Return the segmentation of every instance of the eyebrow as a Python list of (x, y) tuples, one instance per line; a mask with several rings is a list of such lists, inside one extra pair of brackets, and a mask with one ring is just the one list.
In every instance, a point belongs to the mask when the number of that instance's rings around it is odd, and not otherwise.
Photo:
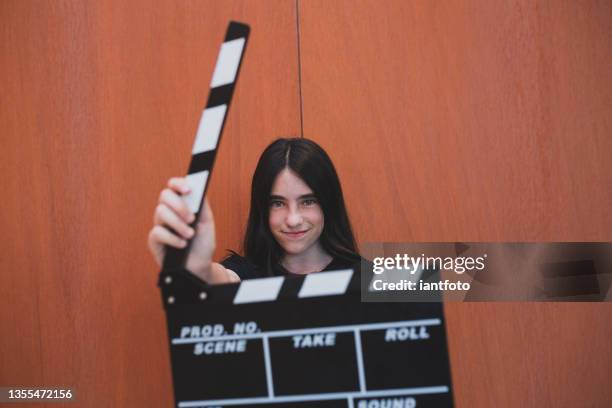
[[(306, 194), (299, 196), (298, 199), (316, 199), (316, 195), (314, 194)], [(269, 199), (272, 200), (285, 200), (286, 198), (282, 196), (278, 195), (270, 195)]]

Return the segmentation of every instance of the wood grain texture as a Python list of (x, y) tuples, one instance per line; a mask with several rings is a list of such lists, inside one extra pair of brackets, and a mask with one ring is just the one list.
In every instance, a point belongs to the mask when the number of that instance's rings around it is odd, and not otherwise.
[(608, 91), (612, 82), (612, 27), (609, 2), (457, 2), (441, 5), (436, 2), (376, 1), (309, 1), (300, 3), (304, 133), (326, 145), (345, 177), (343, 181), (359, 234), (370, 240), (610, 240), (612, 236), (612, 163), (607, 159), (612, 149), (612, 101)]
[(609, 386), (612, 368), (611, 324), (612, 304), (552, 303), (482, 303), (445, 305), (449, 351), (451, 355), (451, 370), (457, 407), (608, 407), (612, 399), (612, 392)]
[(277, 136), (300, 133), (298, 89), (295, 3), (278, 0), (262, 2), (240, 1), (158, 1), (48, 2), (0, 1), (1, 40), (0, 71), (3, 185), (5, 189), (0, 221), (5, 234), (0, 291), (0, 385), (54, 385), (75, 387), (80, 406), (172, 406), (172, 393), (165, 320), (156, 284), (157, 270), (146, 248), (146, 242), (159, 192), (170, 176), (185, 175), (197, 126), (207, 95), (215, 61), (229, 19), (244, 21), (254, 27), (229, 116), (210, 193), (216, 217), (219, 249), (237, 248), (246, 217), (250, 179), (256, 161), (264, 146)]
[[(612, 9), (609, 1), (493, 1), (428, 2), (424, 1), (310, 1), (300, 1), (299, 14), (304, 136), (317, 140), (328, 150), (339, 171), (359, 241), (612, 241), (612, 97)], [(446, 304), (449, 345), (456, 399), (458, 407), (523, 406), (610, 406), (612, 395), (606, 383), (612, 376), (611, 308), (606, 304)]]

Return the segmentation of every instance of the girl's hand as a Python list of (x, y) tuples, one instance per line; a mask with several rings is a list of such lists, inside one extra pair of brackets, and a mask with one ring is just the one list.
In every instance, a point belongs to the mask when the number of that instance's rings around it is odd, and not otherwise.
[(187, 269), (206, 281), (210, 280), (213, 253), (216, 245), (215, 236), (214, 218), (207, 200), (205, 200), (203, 211), (201, 211), (199, 220), (194, 224), (195, 218), (194, 214), (190, 211), (182, 197), (190, 193), (190, 189), (185, 178), (171, 178), (168, 182), (168, 186), (160, 193), (159, 201), (154, 213), (154, 225), (149, 234), (148, 241), (149, 248), (156, 262), (161, 266), (166, 252), (166, 246), (171, 246), (177, 248), (184, 248), (187, 244), (187, 240), (193, 238), (186, 266)]

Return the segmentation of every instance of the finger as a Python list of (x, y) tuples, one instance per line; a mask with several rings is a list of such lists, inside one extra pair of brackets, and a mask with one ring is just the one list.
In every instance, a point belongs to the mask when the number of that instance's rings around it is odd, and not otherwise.
[(170, 227), (176, 233), (181, 235), (181, 238), (185, 239), (189, 239), (193, 236), (195, 231), (180, 218), (177, 214), (164, 204), (159, 204), (157, 207), (155, 212), (154, 223), (158, 225), (164, 225)]
[(230, 269), (226, 269), (229, 280), (231, 283), (240, 282), (241, 280), (239, 276), (232, 270)]
[(174, 177), (169, 179), (168, 183), (168, 187), (177, 192), (183, 195), (187, 194), (191, 192), (191, 189), (188, 183), (186, 178), (185, 178)]
[(191, 223), (195, 220), (195, 216), (190, 210), (185, 202), (177, 193), (172, 190), (168, 189), (164, 189), (160, 194), (159, 203), (167, 206), (178, 215), (187, 223)]
[(150, 234), (150, 238), (154, 244), (161, 244), (171, 246), (177, 248), (183, 248), (187, 245), (187, 241), (170, 232), (167, 228), (159, 225), (156, 225), (152, 230)]

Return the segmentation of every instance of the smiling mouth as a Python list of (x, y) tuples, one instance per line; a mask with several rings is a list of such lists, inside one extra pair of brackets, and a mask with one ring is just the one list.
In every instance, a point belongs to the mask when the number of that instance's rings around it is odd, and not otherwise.
[(292, 238), (301, 238), (309, 230), (305, 230), (301, 231), (291, 232), (283, 231), (283, 232), (287, 237)]

